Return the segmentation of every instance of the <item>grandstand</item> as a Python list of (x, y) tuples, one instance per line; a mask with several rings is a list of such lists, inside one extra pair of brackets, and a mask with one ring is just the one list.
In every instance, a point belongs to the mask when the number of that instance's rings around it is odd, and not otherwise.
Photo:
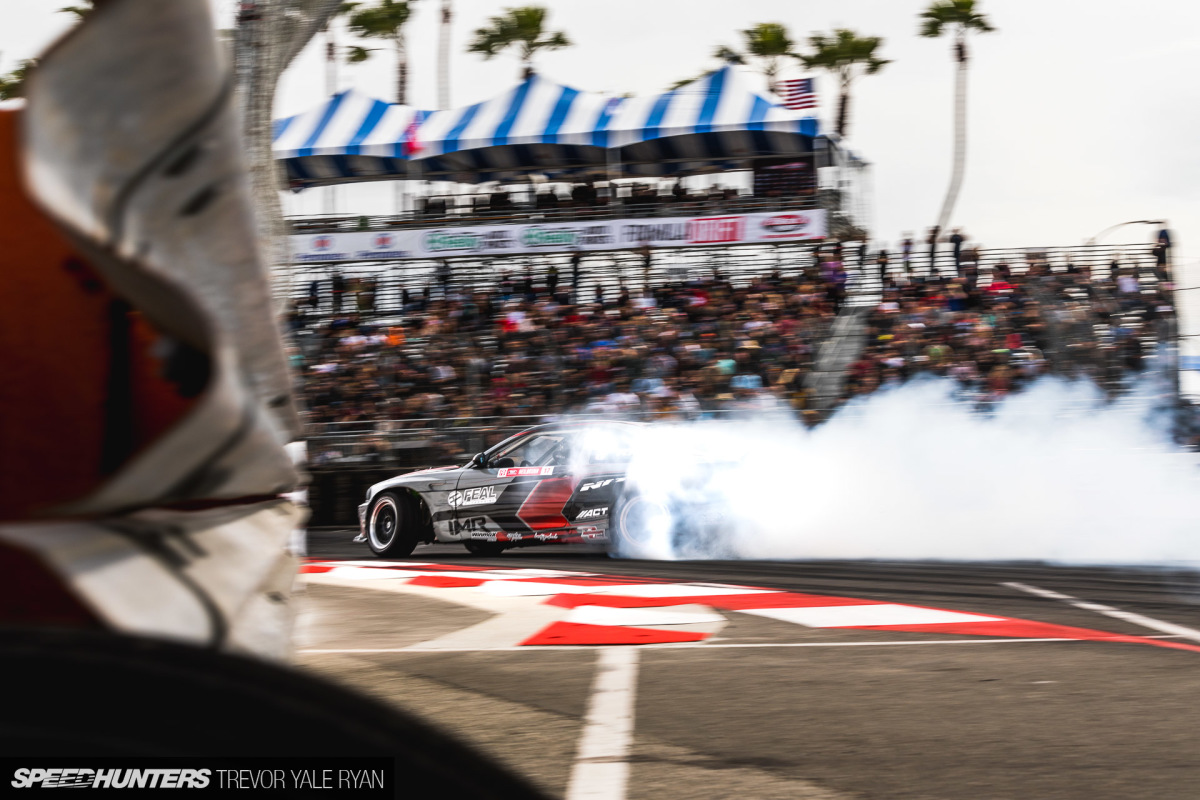
[(422, 113), (347, 94), (280, 124), (275, 149), (296, 188), (394, 178), (459, 182), (452, 194), (428, 184), (412, 210), (388, 215), (330, 215), (290, 219), (292, 262), (284, 288), (294, 364), (302, 377), (313, 472), (336, 467), (314, 483), (316, 518), (341, 517), (369, 475), (461, 460), (521, 428), (566, 415), (675, 420), (784, 412), (818, 424), (848, 400), (928, 373), (951, 379), (960, 397), (984, 408), (1043, 374), (1090, 378), (1116, 398), (1133, 374), (1173, 357), (1175, 326), (1171, 275), (1149, 247), (982, 249), (973, 246), (913, 251), (908, 262), (868, 242), (867, 163), (817, 132), (816, 123), (749, 91), (735, 68), (726, 68), (672, 94), (628, 100), (590, 96), (538, 77), (478, 106), (434, 113), (417, 133), (424, 151), (409, 152), (407, 136)]

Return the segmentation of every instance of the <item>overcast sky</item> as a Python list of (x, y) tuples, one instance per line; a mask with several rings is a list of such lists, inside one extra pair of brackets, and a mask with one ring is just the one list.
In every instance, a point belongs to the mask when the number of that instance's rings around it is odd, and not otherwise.
[[(1168, 218), (1183, 255), (1200, 253), (1200, 155), (1195, 144), (1200, 120), (1200, 82), (1194, 78), (1200, 54), (1200, 4), (1169, 0), (1090, 0), (982, 0), (981, 8), (999, 31), (973, 38), (969, 103), (969, 147), (966, 179), (953, 222), (986, 246), (1075, 245), (1113, 224), (1132, 219)], [(886, 39), (881, 54), (894, 62), (855, 86), (848, 144), (873, 163), (873, 215), (876, 238), (892, 242), (904, 231), (920, 231), (935, 220), (948, 181), (951, 155), (953, 70), (950, 41), (918, 38), (917, 18), (926, 0), (549, 0), (541, 0), (550, 10), (550, 27), (565, 30), (575, 46), (537, 57), (538, 70), (549, 78), (590, 91), (652, 93), (717, 64), (710, 55), (717, 44), (740, 45), (739, 30), (759, 22), (782, 22), (797, 40), (838, 26)], [(451, 100), (456, 107), (493, 96), (518, 81), (517, 58), (502, 56), (488, 62), (464, 51), (473, 30), (516, 0), (454, 0)], [(2, 0), (5, 13), (0, 32), (0, 69), (37, 53), (71, 21), (55, 11), (65, 0)], [(410, 103), (423, 108), (436, 108), (437, 0), (418, 0), (410, 26)], [(324, 98), (325, 70), (320, 42), (313, 42), (287, 73), (277, 95), (277, 117), (304, 111)], [(383, 50), (365, 64), (340, 67), (340, 86), (394, 100), (394, 57)], [(823, 122), (832, 120), (835, 87), (829, 78), (819, 76)], [(1104, 241), (1147, 241), (1151, 230), (1131, 226)], [(233, 0), (212, 0), (224, 25), (232, 16)], [(318, 192), (305, 192), (297, 208), (320, 211)], [(370, 197), (380, 213), (390, 212), (389, 191)], [(805, 74), (792, 66), (785, 78)], [(343, 205), (355, 200), (343, 189)]]

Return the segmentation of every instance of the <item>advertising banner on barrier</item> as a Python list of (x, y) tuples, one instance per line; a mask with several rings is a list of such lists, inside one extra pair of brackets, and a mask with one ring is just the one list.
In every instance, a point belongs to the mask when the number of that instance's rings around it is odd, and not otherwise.
[(452, 227), (397, 231), (367, 231), (343, 233), (300, 234), (289, 237), (293, 263), (316, 263), (515, 255), (546, 252), (619, 250), (647, 245), (654, 248), (673, 247), (763, 244), (818, 240), (826, 236), (826, 214), (824, 208), (800, 211), (768, 212), (692, 217), (664, 217), (558, 223), (540, 223)]

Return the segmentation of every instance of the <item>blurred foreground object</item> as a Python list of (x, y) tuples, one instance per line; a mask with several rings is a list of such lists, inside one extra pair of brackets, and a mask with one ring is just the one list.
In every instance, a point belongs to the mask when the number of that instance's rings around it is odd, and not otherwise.
[[(282, 547), (298, 518), (292, 503), (279, 497), (299, 482), (283, 446), (297, 431), (287, 375), (257, 246), (231, 105), (232, 83), (220, 62), (206, 3), (120, 0), (103, 4), (47, 53), (27, 86), (27, 105), (0, 113), (0, 206), (7, 223), (0, 235), (4, 295), (11, 301), (0, 334), (8, 375), (0, 394), (0, 424), (0, 542), (19, 547), (63, 577), (97, 622), (120, 630), (168, 636), (219, 647), (283, 656), (287, 649), (291, 564)], [(36, 598), (23, 597), (23, 623), (39, 623)]]
[(221, 63), (205, 0), (107, 0), (46, 54), (28, 84), (25, 104), (0, 108), (0, 288), (9, 305), (0, 317), (0, 349), (7, 371), (0, 396), (0, 653), (8, 683), (21, 689), (0, 724), (0, 747), (7, 755), (373, 755), (394, 757), (394, 779), (421, 797), (434, 787), (452, 797), (509, 798), (537, 796), (518, 781), (429, 727), (315, 679), (237, 653), (281, 658), (288, 653), (295, 563), (285, 548), (301, 514), (287, 495), (301, 482), (284, 446), (297, 432), (288, 379), (258, 246), (233, 111), (233, 81)]

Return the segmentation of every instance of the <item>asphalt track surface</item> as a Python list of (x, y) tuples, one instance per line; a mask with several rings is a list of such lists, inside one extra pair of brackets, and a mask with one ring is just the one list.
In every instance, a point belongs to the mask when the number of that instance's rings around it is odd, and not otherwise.
[[(310, 584), (298, 634), (300, 665), (425, 717), (522, 773), (552, 796), (610, 798), (932, 798), (954, 800), (973, 798), (1200, 798), (1200, 730), (1194, 709), (1200, 693), (1200, 652), (1148, 643), (1200, 644), (1200, 576), (1194, 572), (1004, 565), (856, 562), (651, 562), (614, 559), (594, 549), (562, 546), (513, 550), (495, 558), (474, 558), (457, 546), (419, 547), (410, 561), (477, 568), (561, 570), (685, 582), (733, 584), (1034, 621), (1147, 638), (1145, 642), (1047, 641), (877, 629), (804, 627), (775, 619), (734, 613), (711, 640), (691, 646), (470, 649), (424, 652), (413, 647), (488, 620), (489, 612), (425, 596), (381, 592), (369, 586)], [(365, 546), (350, 543), (353, 531), (310, 531), (309, 558), (324, 560), (370, 560)], [(632, 709), (626, 751), (603, 754), (604, 730), (604, 702), (619, 719), (622, 698)], [(596, 769), (610, 771), (584, 786), (579, 776), (589, 762), (581, 738), (599, 746)], [(599, 680), (624, 674), (629, 685), (604, 687)]]

